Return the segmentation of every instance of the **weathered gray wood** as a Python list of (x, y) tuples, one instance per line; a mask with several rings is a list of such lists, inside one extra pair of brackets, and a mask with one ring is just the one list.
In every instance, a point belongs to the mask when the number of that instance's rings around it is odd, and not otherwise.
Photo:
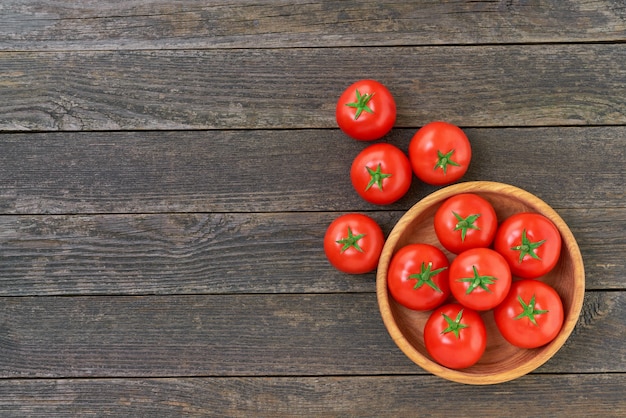
[[(347, 275), (335, 270), (326, 260), (322, 246), (325, 229), (340, 212), (316, 213), (105, 215), (0, 216), (0, 296), (46, 295), (157, 294), (298, 293), (353, 292), (375, 292), (375, 274)], [(587, 289), (625, 289), (626, 214), (623, 209), (568, 209), (560, 211), (578, 240), (585, 263)], [(387, 234), (403, 213), (398, 211), (369, 212)]]
[[(292, 293), (357, 291), (374, 292), (373, 275), (346, 276), (332, 268), (324, 256), (322, 245), (324, 230), (338, 213), (279, 213), (275, 214), (190, 214), (86, 216), (0, 217), (0, 275), (3, 284), (0, 288), (1, 295), (98, 294), (264, 293)], [(400, 214), (393, 212), (371, 214), (389, 230)]]
[(626, 403), (624, 393), (626, 378), (625, 374), (581, 375), (527, 375), (512, 382), (491, 386), (472, 386), (455, 384), (433, 376), (363, 376), (272, 378), (171, 378), (159, 379), (17, 380), (0, 381), (0, 407), (5, 417), (42, 416), (182, 416), (278, 417), (283, 416), (366, 416), (387, 417), (410, 416), (457, 416), (461, 407), (466, 417), (505, 416), (528, 417), (547, 416), (585, 417), (589, 416), (618, 417), (626, 415)]
[(210, 1), (187, 0), (174, 2), (162, 0), (139, 1), (91, 0), (74, 1), (18, 0), (3, 0), (0, 12), (0, 50), (99, 49), (218, 48), (342, 46), (498, 43), (620, 41), (626, 40), (626, 24), (620, 1), (546, 0), (527, 2), (417, 1), (413, 2), (373, 1)]
[[(425, 373), (418, 366), (409, 361), (393, 343), (382, 323), (374, 294), (341, 293), (322, 295), (212, 295), (124, 297), (44, 297), (0, 298), (0, 378), (123, 377), (238, 376), (279, 376), (368, 375)], [(626, 292), (588, 292), (578, 327), (566, 344), (550, 361), (538, 369), (536, 373), (575, 373), (626, 372), (626, 348), (623, 343), (626, 327)]]
[[(85, 0), (1, 0), (0, 13), (0, 416), (182, 416), (425, 416), (429, 415), (522, 416), (625, 416), (626, 356), (626, 290), (624, 286), (626, 243), (626, 70), (626, 17), (622, 0), (454, 1), (313, 1)], [(335, 271), (324, 258), (320, 242), (326, 225), (341, 212), (368, 211), (387, 231), (410, 205), (436, 188), (415, 184), (405, 199), (386, 208), (366, 204), (353, 192), (347, 175), (353, 156), (367, 145), (346, 138), (336, 127), (333, 110), (340, 91), (359, 78), (375, 78), (389, 86), (398, 103), (398, 126), (386, 140), (405, 149), (416, 128), (433, 120), (447, 120), (466, 129), (474, 148), (474, 160), (465, 180), (492, 180), (514, 184), (538, 195), (558, 210), (579, 240), (586, 267), (588, 289), (580, 321), (570, 339), (554, 358), (529, 376), (491, 388), (459, 385), (431, 376), (409, 361), (392, 342), (380, 319), (374, 292), (374, 274), (348, 276)]]
[[(416, 180), (408, 194), (396, 204), (382, 207), (364, 202), (351, 187), (349, 171), (353, 158), (369, 144), (350, 139), (337, 130), (329, 130), (73, 133), (0, 135), (0, 214), (23, 214), (195, 212), (274, 212), (309, 211), (405, 210), (434, 189)], [(537, 195), (555, 208), (626, 208), (626, 127), (571, 128), (496, 129), (466, 129), (473, 147), (473, 159), (465, 180), (490, 180), (513, 184)], [(405, 151), (415, 129), (393, 130), (387, 140)], [(610, 225), (619, 232), (620, 225)]]
[(397, 127), (416, 127), (439, 118), (463, 126), (601, 125), (626, 123), (626, 55), (622, 44), (557, 44), (553, 45), (491, 45), (485, 46), (267, 49), (47, 52), (5, 52), (0, 54), (0, 130), (69, 130), (335, 128), (335, 105), (340, 93), (353, 82), (361, 78), (374, 78), (387, 85), (396, 99), (398, 107)]

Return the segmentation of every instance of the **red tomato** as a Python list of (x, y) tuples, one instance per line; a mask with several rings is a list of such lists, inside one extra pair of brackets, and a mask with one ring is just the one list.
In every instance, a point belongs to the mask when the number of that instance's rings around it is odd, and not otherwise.
[(424, 341), (427, 351), (434, 360), (443, 366), (454, 369), (460, 369), (472, 366), (479, 360), (485, 351), (487, 334), (485, 325), (480, 315), (476, 312), (459, 304), (447, 304), (433, 311), (425, 325), (424, 334)]
[(369, 146), (359, 153), (353, 162), (350, 173), (352, 184), (359, 195), (368, 202), (381, 205), (393, 203), (405, 195), (411, 186), (412, 174), (408, 158), (405, 153), (395, 146), (387, 143), (379, 143)]
[(464, 306), (479, 311), (489, 310), (497, 306), (508, 294), (511, 284), (511, 271), (504, 257), (495, 251), (487, 248), (474, 248), (461, 253), (451, 262), (449, 276), (451, 292), (457, 301)]
[(415, 310), (430, 310), (442, 304), (447, 298), (450, 292), (449, 288), (448, 273), (449, 262), (444, 253), (436, 247), (428, 244), (410, 244), (401, 248), (393, 257), (390, 263), (387, 279), (389, 291), (394, 299), (405, 307)]
[(497, 217), (493, 206), (485, 199), (475, 194), (463, 193), (448, 198), (436, 211), (434, 219), (434, 226), (436, 234), (440, 242), (448, 251), (457, 254), (472, 248), (483, 247), (489, 247), (493, 241), (497, 228)]
[(558, 293), (548, 284), (532, 279), (523, 279), (513, 283), (509, 293), (503, 302), (493, 310), (496, 324), (500, 332), (506, 340), (517, 347), (526, 348), (534, 348), (542, 346), (553, 340), (560, 332), (564, 319), (563, 305)]
[(327, 258), (334, 267), (343, 272), (353, 274), (360, 274), (373, 271), (377, 266), (384, 243), (384, 236), (382, 230), (375, 220), (365, 215), (353, 213), (340, 216), (331, 223), (327, 229), (324, 239), (324, 248)]
[(494, 248), (503, 255), (509, 264), (513, 274), (523, 278), (536, 278), (546, 274), (553, 269), (559, 260), (562, 243), (560, 233), (554, 224), (543, 215), (535, 213), (518, 213), (506, 219), (499, 227), (494, 242)]
[(469, 140), (463, 131), (456, 126), (446, 122), (437, 121), (429, 123), (417, 131), (410, 142), (408, 151), (413, 171), (420, 180), (432, 185), (446, 185), (458, 180), (465, 174), (469, 166), (472, 154)]
[(381, 138), (390, 131), (396, 121), (396, 105), (392, 95), (384, 85), (374, 80), (360, 80), (348, 87), (339, 98), (336, 107), (336, 118), (338, 125), (343, 132), (354, 139), (368, 141)]

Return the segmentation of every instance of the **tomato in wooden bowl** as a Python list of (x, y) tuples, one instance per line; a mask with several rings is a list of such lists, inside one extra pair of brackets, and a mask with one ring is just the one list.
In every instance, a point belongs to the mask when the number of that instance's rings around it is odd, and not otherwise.
[[(439, 190), (422, 199), (404, 214), (394, 227), (384, 245), (377, 269), (377, 297), (382, 318), (391, 337), (397, 345), (411, 360), (424, 369), (445, 379), (466, 384), (494, 384), (512, 380), (533, 371), (551, 358), (563, 345), (571, 333), (581, 312), (585, 286), (584, 266), (578, 245), (570, 229), (557, 212), (542, 200), (530, 193), (514, 186), (495, 182), (477, 181), (456, 184)], [(549, 219), (559, 231), (562, 241), (559, 260), (548, 273), (536, 279), (549, 285), (558, 293), (562, 302), (563, 312), (563, 323), (556, 337), (546, 344), (536, 348), (521, 348), (508, 342), (499, 331), (495, 321), (493, 309), (479, 312), (485, 324), (487, 335), (486, 348), (480, 359), (474, 365), (461, 369), (454, 369), (442, 366), (429, 355), (424, 342), (424, 328), (432, 312), (409, 309), (394, 300), (388, 289), (387, 279), (390, 263), (395, 253), (408, 244), (420, 243), (439, 246), (451, 261), (457, 256), (443, 248), (439, 242), (433, 226), (434, 214), (446, 199), (461, 193), (474, 193), (489, 201), (495, 210), (499, 224), (514, 214), (526, 212), (538, 213)], [(513, 284), (523, 278), (513, 276)], [(452, 297), (447, 302), (456, 302)]]

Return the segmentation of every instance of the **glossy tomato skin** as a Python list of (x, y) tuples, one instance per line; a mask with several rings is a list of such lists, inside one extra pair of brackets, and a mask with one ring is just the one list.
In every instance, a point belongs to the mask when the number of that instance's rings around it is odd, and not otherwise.
[(450, 295), (448, 276), (449, 261), (441, 250), (433, 245), (417, 243), (404, 246), (394, 254), (389, 266), (387, 279), (389, 292), (395, 300), (407, 308), (414, 310), (431, 310), (442, 304)]
[(339, 97), (336, 107), (336, 120), (342, 132), (355, 139), (365, 141), (371, 141), (381, 138), (391, 130), (396, 120), (396, 106), (394, 98), (388, 89), (382, 83), (367, 79), (357, 81), (348, 87)]
[(436, 234), (441, 244), (450, 252), (457, 254), (472, 248), (487, 247), (491, 245), (497, 231), (498, 221), (494, 208), (487, 200), (473, 193), (462, 193), (449, 198), (437, 209), (434, 219), (434, 226)]
[(432, 185), (446, 185), (461, 179), (465, 174), (470, 164), (472, 153), (470, 143), (466, 135), (458, 126), (442, 121), (436, 121), (425, 125), (417, 131), (410, 142), (408, 152), (413, 171), (420, 180)]
[(499, 226), (494, 242), (494, 248), (504, 256), (509, 264), (513, 275), (523, 278), (537, 278), (546, 274), (554, 268), (560, 257), (562, 241), (559, 231), (549, 219), (539, 213), (517, 213), (508, 218)]
[(492, 309), (501, 303), (507, 295), (511, 286), (511, 272), (508, 264), (502, 255), (489, 248), (475, 248), (460, 253), (451, 263), (449, 276), (451, 293), (460, 304), (473, 310), (482, 311)]
[[(555, 289), (543, 282), (533, 279), (523, 279), (513, 282), (509, 293), (503, 302), (494, 309), (494, 318), (498, 329), (505, 339), (513, 345), (523, 348), (534, 348), (543, 346), (553, 340), (561, 330), (564, 319), (563, 303)], [(534, 318), (535, 324), (530, 318)], [(526, 309), (527, 314), (523, 315)]]
[(411, 186), (412, 174), (409, 161), (405, 153), (396, 146), (386, 143), (378, 143), (367, 147), (359, 153), (353, 161), (351, 168), (350, 175), (353, 186), (359, 195), (365, 200), (371, 203), (382, 205), (393, 203), (405, 195)]
[(477, 312), (453, 302), (440, 307), (433, 311), (425, 325), (424, 332), (424, 341), (427, 351), (434, 360), (443, 366), (453, 369), (461, 369), (469, 367), (479, 361), (485, 351), (487, 335), (485, 325), (481, 317)]
[(324, 251), (329, 261), (334, 267), (343, 272), (353, 274), (367, 273), (376, 269), (384, 243), (384, 236), (382, 230), (375, 220), (363, 214), (351, 213), (337, 217), (328, 227), (324, 239)]

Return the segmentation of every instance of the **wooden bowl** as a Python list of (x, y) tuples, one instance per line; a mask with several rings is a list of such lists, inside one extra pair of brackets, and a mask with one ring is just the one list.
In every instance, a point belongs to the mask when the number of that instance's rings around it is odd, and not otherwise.
[[(443, 378), (460, 383), (483, 385), (509, 381), (533, 371), (553, 356), (565, 342), (575, 326), (581, 310), (584, 296), (584, 268), (581, 254), (575, 238), (564, 221), (551, 207), (534, 195), (511, 185), (493, 182), (478, 181), (455, 184), (439, 190), (422, 199), (403, 215), (391, 232), (383, 248), (377, 272), (377, 298), (383, 321), (391, 337), (398, 346), (411, 360), (424, 369)], [(559, 262), (551, 272), (538, 279), (552, 285), (561, 297), (564, 307), (564, 323), (560, 332), (553, 341), (542, 347), (534, 349), (521, 349), (510, 344), (499, 334), (491, 310), (481, 313), (488, 332), (486, 351), (477, 364), (465, 369), (455, 370), (444, 367), (432, 360), (425, 348), (423, 335), (424, 325), (432, 311), (413, 311), (402, 306), (390, 296), (387, 286), (387, 273), (391, 258), (397, 250), (410, 243), (431, 243), (443, 250), (451, 261), (454, 255), (446, 251), (438, 242), (433, 225), (434, 214), (441, 203), (450, 197), (460, 193), (475, 193), (486, 199), (494, 206), (499, 222), (512, 214), (529, 211), (542, 214), (551, 220), (559, 230), (562, 237), (562, 248)]]

